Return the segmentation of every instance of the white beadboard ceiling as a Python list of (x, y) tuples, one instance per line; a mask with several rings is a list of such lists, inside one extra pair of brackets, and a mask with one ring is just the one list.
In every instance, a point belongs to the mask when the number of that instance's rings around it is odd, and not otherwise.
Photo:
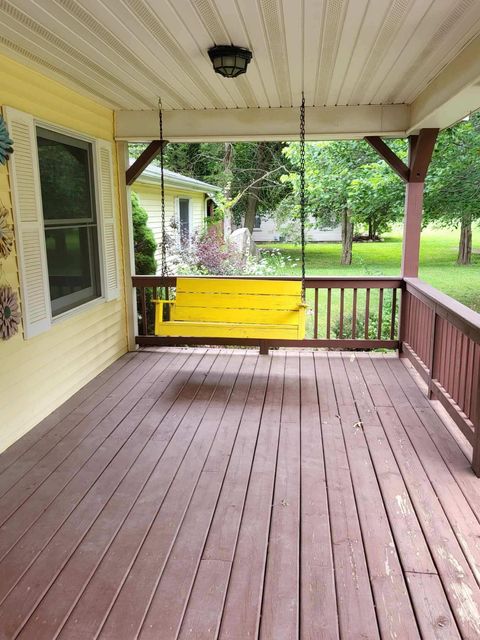
[[(0, 0), (0, 50), (118, 110), (155, 109), (159, 94), (166, 109), (212, 109), (298, 106), (303, 87), (308, 106), (410, 104), (480, 31), (480, 0)], [(246, 74), (235, 80), (224, 80), (213, 72), (206, 50), (213, 45), (231, 43), (250, 48), (254, 56)]]

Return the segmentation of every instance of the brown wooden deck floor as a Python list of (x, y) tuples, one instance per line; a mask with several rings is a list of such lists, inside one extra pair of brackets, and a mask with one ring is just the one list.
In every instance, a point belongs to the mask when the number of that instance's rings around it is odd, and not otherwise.
[(45, 640), (216, 638), (242, 640), (334, 639), (480, 638), (480, 481), (473, 476), (466, 456), (399, 358), (379, 355), (279, 352), (267, 357), (248, 351), (190, 349), (129, 354), (110, 367), (0, 457), (0, 637)]

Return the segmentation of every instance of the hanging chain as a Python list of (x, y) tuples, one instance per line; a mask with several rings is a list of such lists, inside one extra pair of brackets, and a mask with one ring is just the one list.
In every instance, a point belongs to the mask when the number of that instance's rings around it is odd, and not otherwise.
[(305, 248), (305, 100), (304, 93), (302, 90), (302, 99), (300, 111), (300, 212), (301, 234), (301, 254), (302, 300), (305, 302)]
[(159, 125), (160, 153), (161, 183), (161, 226), (162, 232), (161, 255), (161, 276), (167, 276), (168, 272), (166, 257), (166, 234), (165, 211), (165, 198), (164, 175), (164, 149), (163, 124), (162, 103), (160, 97), (158, 101)]

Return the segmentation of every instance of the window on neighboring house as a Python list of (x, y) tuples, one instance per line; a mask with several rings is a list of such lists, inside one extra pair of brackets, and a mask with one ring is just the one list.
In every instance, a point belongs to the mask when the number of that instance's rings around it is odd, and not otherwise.
[(254, 224), (254, 229), (260, 230), (261, 228), (261, 218), (258, 214), (257, 216), (256, 214)]
[(190, 237), (190, 199), (184, 198), (179, 198), (178, 203), (179, 223), (179, 227), (180, 241), (182, 245), (188, 244)]
[(36, 128), (39, 162), (40, 178), (48, 270), (48, 277), (52, 310), (52, 315), (55, 316), (100, 296), (99, 248), (93, 162), (93, 149), (91, 143), (42, 128)]

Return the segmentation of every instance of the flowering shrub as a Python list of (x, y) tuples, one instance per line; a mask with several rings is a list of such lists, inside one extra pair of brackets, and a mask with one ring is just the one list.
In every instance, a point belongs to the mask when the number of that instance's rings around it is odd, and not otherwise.
[(234, 244), (224, 240), (217, 227), (211, 226), (206, 230), (193, 236), (188, 244), (170, 243), (169, 252), (169, 271), (173, 273), (189, 275), (275, 275), (290, 268), (295, 268), (295, 261), (283, 256), (280, 252), (275, 250), (261, 251), (256, 256), (246, 255)]
[(290, 276), (299, 274), (300, 260), (275, 248), (271, 248), (267, 249), (260, 249), (260, 258), (263, 268), (261, 275), (288, 275)]

